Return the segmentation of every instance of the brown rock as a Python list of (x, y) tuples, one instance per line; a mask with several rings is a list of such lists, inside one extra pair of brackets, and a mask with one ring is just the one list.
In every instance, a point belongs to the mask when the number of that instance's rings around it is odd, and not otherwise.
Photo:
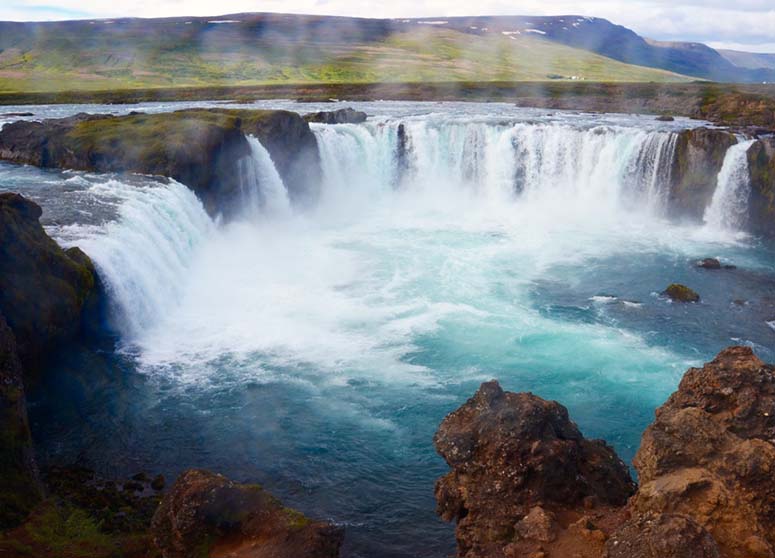
[(684, 285), (676, 283), (669, 285), (662, 294), (668, 297), (675, 302), (698, 302), (700, 299), (700, 295), (690, 288)]
[(685, 375), (678, 389), (656, 413), (656, 420), (646, 431), (634, 462), (642, 484), (630, 507), (633, 515), (643, 517), (650, 514), (677, 513), (686, 516), (708, 531), (718, 544), (722, 555), (731, 558), (775, 557), (775, 415), (775, 368), (764, 364), (747, 347), (731, 347), (702, 368), (692, 368)]
[(515, 533), (519, 538), (541, 542), (551, 542), (555, 540), (557, 536), (556, 529), (557, 528), (554, 516), (539, 506), (535, 506), (530, 511), (523, 519), (516, 523), (515, 528)]
[(338, 557), (344, 531), (332, 524), (308, 519), (301, 513), (282, 506), (280, 502), (258, 486), (237, 484), (220, 475), (201, 470), (189, 470), (181, 475), (162, 501), (152, 521), (151, 532), (154, 544), (164, 558), (190, 558), (198, 556), (241, 558), (332, 558)]
[[(603, 441), (585, 439), (559, 403), (547, 401), (528, 393), (507, 393), (494, 381), (483, 383), (473, 398), (445, 418), (434, 438), (435, 447), (453, 470), (436, 483), (437, 512), (447, 521), (457, 521), (458, 556), (501, 556), (516, 534), (515, 524), (524, 520), (537, 505), (553, 513), (583, 508), (585, 498), (595, 498), (604, 506), (622, 506), (635, 489), (626, 466)], [(541, 515), (534, 511), (531, 523)]]
[(628, 522), (613, 534), (606, 544), (603, 558), (721, 558), (720, 550), (708, 532), (688, 517), (669, 514), (645, 515)]

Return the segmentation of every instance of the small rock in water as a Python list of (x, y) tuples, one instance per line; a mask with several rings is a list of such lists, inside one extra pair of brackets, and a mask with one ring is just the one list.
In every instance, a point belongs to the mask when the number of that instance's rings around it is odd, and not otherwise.
[(150, 485), (152, 489), (156, 491), (160, 491), (164, 489), (165, 485), (165, 478), (163, 475), (159, 474), (151, 481)]
[(661, 115), (656, 118), (657, 121), (664, 122), (671, 122), (675, 120), (676, 119), (672, 116), (668, 115)]
[(705, 269), (711, 269), (715, 270), (717, 269), (721, 269), (721, 264), (719, 260), (715, 258), (705, 258), (697, 262), (697, 267)]
[(675, 283), (668, 286), (662, 294), (677, 302), (698, 302), (700, 299), (700, 295), (688, 287), (681, 284)]

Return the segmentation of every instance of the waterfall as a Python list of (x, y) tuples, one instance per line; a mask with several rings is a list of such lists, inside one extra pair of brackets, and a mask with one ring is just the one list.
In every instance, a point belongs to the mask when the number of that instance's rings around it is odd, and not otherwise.
[(111, 302), (114, 325), (126, 340), (131, 341), (174, 307), (179, 299), (182, 287), (187, 281), (188, 270), (195, 253), (206, 237), (214, 231), (215, 226), (197, 197), (188, 187), (174, 181), (165, 185), (139, 186), (125, 184), (115, 180), (102, 187), (122, 199), (117, 220), (108, 224), (99, 232), (75, 241), (92, 259), (104, 284)]
[(371, 122), (361, 125), (313, 126), (320, 150), (324, 177), (324, 190), (337, 190), (340, 194), (355, 195), (354, 189), (365, 189), (373, 194), (403, 187), (452, 197), (463, 191), (494, 200), (533, 202), (538, 200), (614, 210), (623, 204), (633, 207), (648, 207), (654, 214), (664, 214), (671, 169), (677, 135), (671, 132), (611, 126), (581, 128), (555, 123), (509, 123), (441, 121), (427, 118), (403, 121)]
[(273, 215), (287, 215), (290, 211), (290, 203), (287, 190), (267, 150), (256, 137), (251, 135), (246, 136), (250, 149), (250, 155), (239, 161), (241, 203), (244, 211), (250, 216), (255, 216), (261, 213)]
[(747, 151), (755, 140), (747, 140), (733, 145), (727, 150), (722, 167), (718, 175), (716, 188), (711, 202), (704, 214), (704, 222), (709, 226), (716, 229), (739, 230), (746, 224), (748, 208), (748, 201), (750, 194), (750, 175), (747, 156)]

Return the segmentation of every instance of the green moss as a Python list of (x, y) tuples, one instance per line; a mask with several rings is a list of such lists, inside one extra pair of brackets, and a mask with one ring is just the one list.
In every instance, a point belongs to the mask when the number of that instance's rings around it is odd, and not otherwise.
[(113, 539), (100, 530), (100, 526), (84, 511), (73, 507), (50, 504), (24, 527), (32, 541), (48, 548), (53, 553), (71, 556), (83, 556), (108, 555), (113, 552)]
[(311, 520), (302, 513), (296, 510), (289, 508), (284, 508), (283, 511), (287, 519), (287, 524), (290, 529), (300, 529), (305, 527), (311, 523)]

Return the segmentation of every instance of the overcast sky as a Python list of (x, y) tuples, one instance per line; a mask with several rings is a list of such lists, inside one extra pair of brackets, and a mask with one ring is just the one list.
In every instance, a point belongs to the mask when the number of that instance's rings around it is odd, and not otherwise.
[(0, 19), (22, 21), (118, 17), (123, 16), (146, 17), (173, 16), (210, 16), (230, 13), (266, 11), (373, 17), (412, 17), (468, 15), (583, 15), (602, 17), (630, 28), (647, 37), (663, 40), (700, 41), (715, 47), (775, 53), (775, 0), (511, 0), (479, 0), (469, 3), (452, 0), (383, 0), (376, 2), (361, 0), (241, 0), (140, 0), (133, 2), (117, 0), (1, 0), (0, 5)]

